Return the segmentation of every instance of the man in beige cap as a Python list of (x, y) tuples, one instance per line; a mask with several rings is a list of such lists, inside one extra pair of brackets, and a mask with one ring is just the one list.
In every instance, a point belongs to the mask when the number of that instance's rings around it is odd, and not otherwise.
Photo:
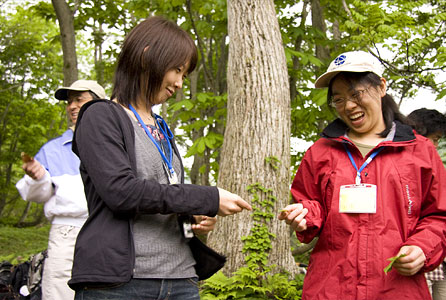
[(77, 80), (69, 87), (63, 87), (56, 90), (54, 98), (67, 102), (66, 110), (72, 126), (60, 136), (46, 143), (39, 151), (34, 158), (25, 158), (22, 167), (26, 174), (16, 185), (17, 189), (24, 200), (43, 203), (45, 215), (51, 223), (48, 246), (48, 256), (45, 260), (42, 281), (42, 300), (67, 299), (74, 299), (74, 291), (70, 289), (67, 283), (71, 276), (71, 269), (75, 243), (77, 235), (88, 215), (87, 206), (82, 182), (79, 171), (80, 160), (71, 150), (73, 133), (80, 108), (89, 101), (96, 99), (102, 99), (106, 98), (105, 90), (95, 81), (89, 80)]
[(103, 87), (99, 85), (96, 81), (90, 80), (77, 80), (69, 87), (63, 87), (56, 90), (55, 94), (55, 98), (59, 100), (67, 100), (67, 113), (74, 127), (77, 119), (77, 115), (82, 105), (91, 100), (96, 99), (105, 99), (106, 95)]

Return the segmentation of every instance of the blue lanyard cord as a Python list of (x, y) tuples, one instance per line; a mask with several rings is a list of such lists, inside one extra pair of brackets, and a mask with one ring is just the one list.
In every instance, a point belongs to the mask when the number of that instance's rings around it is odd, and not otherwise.
[[(148, 136), (157, 148), (163, 160), (168, 167), (172, 175), (174, 171), (172, 164), (172, 147), (170, 141), (173, 137), (173, 135), (169, 128), (165, 122), (160, 116), (156, 115), (155, 116), (155, 120), (158, 125), (160, 131), (162, 132), (166, 139), (169, 150), (169, 159), (167, 159), (165, 155), (163, 150), (162, 150), (141, 118), (132, 105), (129, 105), (130, 110), (132, 111), (138, 120), (138, 121), (145, 131), (147, 136)], [(159, 121), (160, 119), (163, 126), (160, 125)]]
[[(167, 124), (164, 120), (163, 118), (156, 114), (154, 114), (155, 118), (155, 120), (157, 123), (160, 130), (166, 138), (167, 139), (172, 140), (174, 136)], [(161, 120), (161, 125), (160, 123)]]
[[(158, 115), (154, 114), (155, 118), (155, 121), (158, 126), (157, 127), (160, 132), (161, 130), (161, 132), (165, 138), (168, 145), (169, 153), (169, 162), (172, 163), (172, 159), (173, 155), (172, 147), (170, 141), (171, 140), (172, 140), (174, 136), (164, 119)], [(161, 145), (162, 147), (162, 142), (160, 139)], [(160, 123), (161, 120), (161, 125)], [(164, 151), (164, 146), (163, 149)]]
[(361, 178), (360, 175), (364, 168), (375, 158), (378, 153), (384, 149), (384, 147), (381, 147), (374, 151), (367, 159), (359, 169), (358, 169), (356, 164), (354, 160), (350, 151), (345, 143), (343, 145), (346, 151), (353, 166), (357, 172), (356, 182), (358, 185), (358, 181), (360, 183)]

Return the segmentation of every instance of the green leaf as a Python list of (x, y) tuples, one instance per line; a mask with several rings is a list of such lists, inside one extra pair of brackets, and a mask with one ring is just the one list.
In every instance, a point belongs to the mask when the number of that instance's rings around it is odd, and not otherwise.
[(209, 96), (205, 93), (198, 93), (197, 96), (197, 100), (202, 103), (204, 103), (208, 100)]
[(200, 138), (196, 141), (198, 141), (197, 146), (197, 152), (201, 154), (203, 153), (206, 147), (205, 142), (205, 138)]
[[(313, 91), (313, 100), (318, 106), (322, 106), (327, 100), (327, 89), (317, 89)], [(305, 115), (309, 116), (311, 115), (307, 114)]]
[(445, 89), (441, 91), (436, 98), (438, 100), (446, 96), (446, 89)]
[(404, 254), (400, 254), (400, 255), (389, 258), (387, 260), (391, 262), (384, 268), (384, 272), (387, 274), (392, 268), (393, 265), (395, 261), (402, 257), (406, 256), (406, 254), (402, 253)]

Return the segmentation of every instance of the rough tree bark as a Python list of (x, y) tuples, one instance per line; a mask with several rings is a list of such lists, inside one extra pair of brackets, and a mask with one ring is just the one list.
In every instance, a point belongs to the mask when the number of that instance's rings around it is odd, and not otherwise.
[(58, 21), (60, 29), (60, 33), (63, 55), (63, 62), (64, 86), (68, 86), (72, 83), (78, 79), (78, 72), (77, 59), (75, 39), (74, 22), (74, 14), (71, 10), (68, 4), (65, 0), (52, 0), (52, 2)]
[[(250, 196), (246, 190), (247, 186), (258, 183), (265, 188), (271, 189), (276, 197), (275, 212), (289, 203), (290, 131), (290, 96), (286, 60), (273, 0), (228, 0), (228, 15), (229, 53), (227, 81), (228, 81), (228, 101), (227, 122), (221, 156), (218, 186), (239, 194), (246, 200), (251, 202)], [(243, 265), (244, 259), (241, 237), (249, 234), (252, 223), (249, 211), (232, 216), (218, 219), (216, 229), (208, 235), (208, 244), (219, 252), (227, 254), (228, 260), (223, 271), (229, 275)], [(271, 232), (276, 235), (269, 258), (271, 263), (294, 273), (296, 269), (290, 248), (289, 229), (284, 222), (279, 222), (275, 216), (269, 226)], [(276, 157), (280, 162), (279, 169), (274, 169), (265, 159)], [(262, 201), (267, 196), (259, 194)]]

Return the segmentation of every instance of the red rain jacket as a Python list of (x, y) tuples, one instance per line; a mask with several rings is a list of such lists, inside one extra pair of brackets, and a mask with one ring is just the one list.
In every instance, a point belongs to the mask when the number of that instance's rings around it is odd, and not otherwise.
[[(319, 239), (311, 255), (307, 274), (304, 282), (302, 299), (340, 299), (344, 300), (377, 299), (431, 299), (424, 275), (424, 271), (430, 271), (440, 264), (446, 254), (446, 172), (434, 145), (421, 135), (415, 135), (410, 127), (397, 122), (388, 137), (394, 135), (391, 140), (382, 142), (376, 147), (385, 147), (361, 173), (362, 183), (377, 184), (377, 212), (373, 214), (339, 213), (339, 191), (341, 185), (354, 184), (356, 173), (343, 145), (347, 144), (359, 169), (370, 153), (364, 158), (350, 140), (344, 136), (347, 126), (339, 119), (329, 125), (324, 131), (321, 138), (306, 152), (292, 185), (291, 191), (295, 201), (304, 205), (309, 211), (306, 217), (308, 229), (296, 234), (300, 241), (308, 243), (318, 235)], [(421, 271), (412, 276), (403, 276), (393, 269), (386, 275), (383, 270), (389, 263), (388, 258), (395, 256), (403, 245), (417, 245), (422, 249), (426, 257), (426, 262)]]

